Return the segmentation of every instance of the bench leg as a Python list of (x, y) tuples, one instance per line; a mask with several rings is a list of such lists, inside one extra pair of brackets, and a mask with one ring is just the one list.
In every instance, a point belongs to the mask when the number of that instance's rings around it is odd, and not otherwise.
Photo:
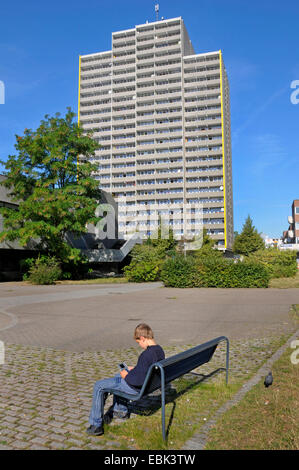
[(165, 380), (164, 371), (161, 367), (160, 372), (161, 370), (161, 399), (162, 417), (162, 432), (163, 440), (166, 441), (166, 437), (165, 414)]
[(228, 385), (228, 379), (229, 363), (229, 341), (226, 337), (227, 348), (226, 349), (226, 385)]

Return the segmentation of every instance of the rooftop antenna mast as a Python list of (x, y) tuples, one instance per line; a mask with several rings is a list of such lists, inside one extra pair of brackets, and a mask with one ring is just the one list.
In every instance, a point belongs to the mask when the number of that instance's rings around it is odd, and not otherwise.
[(156, 21), (159, 21), (159, 4), (156, 4), (155, 7), (156, 17)]

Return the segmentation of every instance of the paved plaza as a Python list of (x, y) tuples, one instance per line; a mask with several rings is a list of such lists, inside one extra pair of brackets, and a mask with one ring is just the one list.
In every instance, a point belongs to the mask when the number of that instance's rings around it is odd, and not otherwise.
[[(91, 438), (85, 435), (94, 381), (117, 373), (117, 364), (122, 360), (134, 365), (140, 352), (131, 336), (137, 323), (146, 322), (152, 326), (158, 342), (165, 346), (166, 356), (221, 335), (228, 336), (231, 344), (230, 376), (232, 381), (247, 375), (272, 355), (281, 338), (290, 336), (299, 327), (292, 314), (292, 306), (299, 304), (299, 289), (177, 289), (165, 288), (159, 283), (137, 284), (32, 286), (21, 283), (1, 283), (0, 288), (0, 340), (5, 343), (5, 364), (0, 366), (0, 449), (120, 449), (120, 443), (113, 433), (101, 438)], [(223, 366), (225, 350), (220, 348), (214, 360)], [(126, 445), (134, 450), (134, 441)]]

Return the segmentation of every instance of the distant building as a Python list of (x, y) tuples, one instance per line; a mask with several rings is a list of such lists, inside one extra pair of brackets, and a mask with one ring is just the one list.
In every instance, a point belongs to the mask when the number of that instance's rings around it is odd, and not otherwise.
[(261, 234), (262, 237), (264, 241), (266, 249), (271, 247), (274, 248), (280, 248), (283, 242), (282, 243), (282, 238), (273, 238), (266, 234)]
[(288, 217), (289, 229), (283, 232), (283, 243), (286, 244), (295, 244), (299, 246), (299, 199), (293, 201), (292, 206), (292, 215)]

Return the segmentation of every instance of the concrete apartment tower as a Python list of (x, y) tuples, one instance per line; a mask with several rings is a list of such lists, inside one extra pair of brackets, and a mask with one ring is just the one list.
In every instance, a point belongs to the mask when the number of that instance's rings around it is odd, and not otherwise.
[(177, 239), (184, 236), (186, 227), (191, 227), (196, 213), (201, 213), (202, 221), (212, 238), (216, 239), (219, 249), (230, 249), (233, 242), (233, 208), (229, 85), (221, 51), (195, 54), (182, 17), (139, 25), (132, 29), (112, 33), (112, 50), (79, 56), (79, 121), (83, 128), (93, 132), (93, 136), (100, 144), (94, 163), (98, 164), (98, 171), (95, 175), (102, 189), (112, 194), (119, 204), (119, 232), (133, 230), (138, 219), (138, 232), (148, 236), (155, 231), (161, 217), (171, 226)]

